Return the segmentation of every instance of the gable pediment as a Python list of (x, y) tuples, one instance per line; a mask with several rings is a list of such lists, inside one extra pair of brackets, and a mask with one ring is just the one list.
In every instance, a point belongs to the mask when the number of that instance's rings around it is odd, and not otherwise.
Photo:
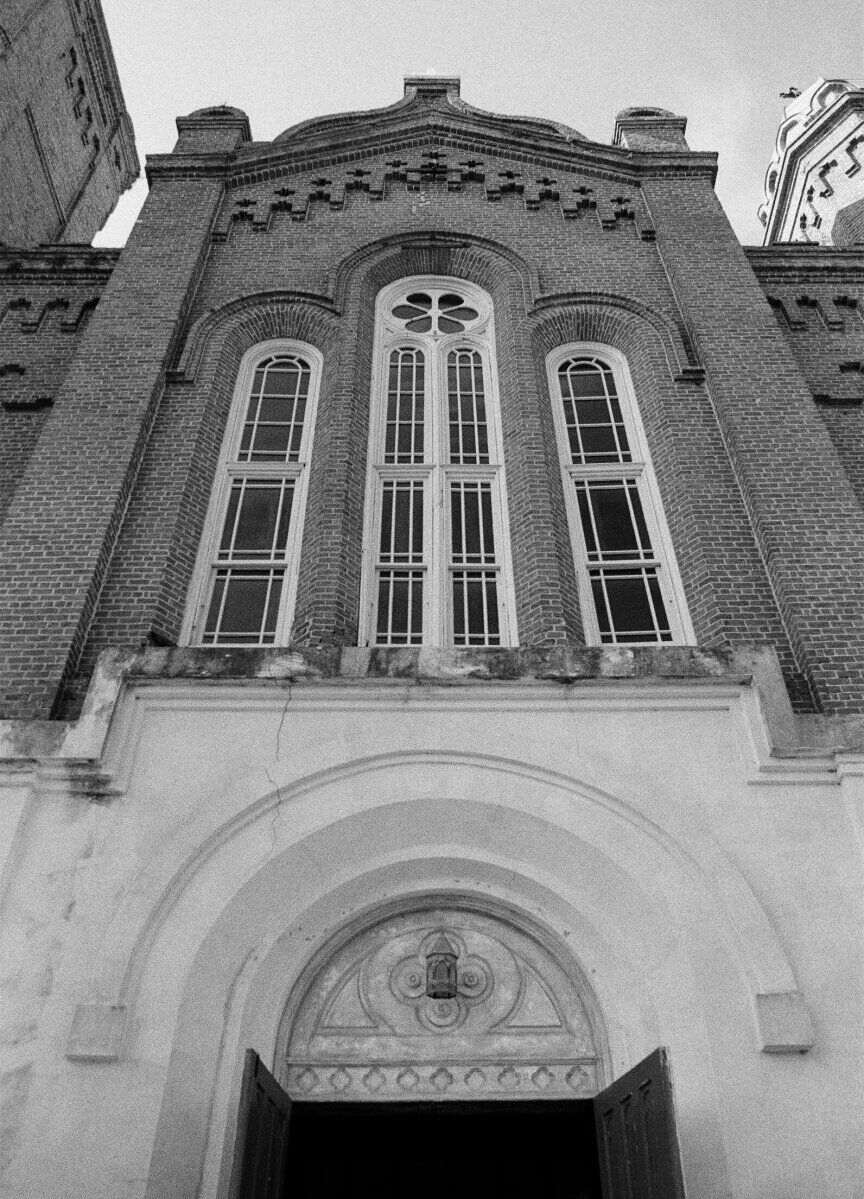
[(338, 140), (359, 129), (376, 131), (379, 135), (401, 128), (431, 123), (446, 124), (472, 132), (483, 129), (493, 135), (506, 134), (534, 139), (540, 137), (569, 144), (575, 141), (588, 142), (584, 135), (564, 124), (547, 119), (491, 113), (471, 105), (461, 98), (459, 80), (455, 78), (408, 77), (405, 81), (405, 91), (402, 99), (391, 105), (378, 109), (327, 115), (309, 120), (288, 128), (274, 139), (274, 144), (298, 146)]
[(256, 174), (267, 170), (269, 178), (277, 177), (275, 173), (328, 168), (381, 154), (408, 156), (419, 148), (445, 148), (462, 151), (465, 158), (490, 155), (530, 162), (542, 169), (593, 168), (599, 177), (627, 182), (633, 176), (633, 155), (627, 150), (590, 141), (580, 133), (561, 123), (541, 118), (495, 114), (473, 107), (461, 99), (457, 79), (406, 79), (405, 96), (395, 104), (379, 109), (329, 115), (312, 119), (291, 127), (270, 142), (251, 142), (239, 148), (231, 174), (232, 186), (254, 181)]
[[(404, 97), (393, 105), (366, 111), (341, 113), (310, 119), (289, 128), (270, 142), (250, 141), (246, 115), (230, 109), (206, 110), (178, 120), (178, 131), (194, 134), (170, 154), (147, 156), (147, 178), (172, 176), (188, 178), (217, 177), (231, 190), (253, 187), (263, 181), (282, 181), (306, 173), (324, 178), (373, 167), (375, 159), (404, 161), (409, 173), (423, 172), (421, 159), (430, 152), (461, 154), (454, 166), (491, 157), (519, 170), (524, 163), (538, 180), (564, 171), (607, 183), (615, 190), (638, 187), (642, 176), (658, 174), (716, 175), (716, 155), (692, 152), (662, 140), (648, 149), (594, 142), (568, 126), (543, 118), (497, 114), (480, 110), (460, 99), (458, 79), (406, 78)], [(232, 137), (220, 139), (218, 135), (208, 144), (201, 134), (205, 126), (226, 124), (225, 113)], [(485, 181), (480, 171), (471, 181)]]

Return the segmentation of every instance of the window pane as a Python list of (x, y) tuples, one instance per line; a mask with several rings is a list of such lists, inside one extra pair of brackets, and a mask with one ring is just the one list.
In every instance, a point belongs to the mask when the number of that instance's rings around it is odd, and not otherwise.
[(482, 362), (479, 352), (468, 350), (452, 351), (448, 357), (448, 402), (450, 459), (451, 463), (471, 465), (489, 463), (488, 433)]
[(453, 636), (455, 645), (500, 645), (497, 590), (497, 573), (493, 571), (455, 571), (452, 576), (453, 598)]
[(238, 457), (242, 461), (298, 461), (310, 379), (310, 368), (303, 359), (290, 357), (271, 358), (255, 371)]
[(385, 481), (382, 491), (381, 526), (379, 553), (381, 562), (403, 564), (423, 562), (423, 483), (419, 481)]
[(633, 479), (624, 481), (576, 482), (580, 515), (589, 560), (602, 560), (651, 557), (652, 551), (637, 485)]
[(491, 483), (451, 482), (451, 551), (453, 564), (490, 564), (495, 562), (495, 551), (493, 529)]
[(666, 609), (662, 598), (655, 566), (631, 569), (607, 569), (590, 571), (591, 587), (603, 643), (651, 642), (670, 641), (671, 635)]
[(558, 373), (565, 421), (572, 463), (577, 464), (596, 462), (623, 462), (632, 460), (612, 372), (605, 365), (589, 359), (574, 359), (562, 364)]
[(294, 487), (292, 480), (260, 480), (238, 479), (232, 485), (218, 557), (235, 559), (268, 558), (284, 559), (286, 550)]
[(422, 642), (423, 571), (381, 570), (378, 577), (376, 632), (376, 645), (418, 645)]
[(230, 644), (264, 645), (273, 643), (285, 569), (261, 570), (228, 568), (217, 570), (203, 638), (203, 644)]
[(384, 459), (385, 463), (419, 463), (423, 461), (424, 413), (424, 356), (422, 352), (410, 347), (404, 347), (391, 352), (388, 382), (387, 412)]

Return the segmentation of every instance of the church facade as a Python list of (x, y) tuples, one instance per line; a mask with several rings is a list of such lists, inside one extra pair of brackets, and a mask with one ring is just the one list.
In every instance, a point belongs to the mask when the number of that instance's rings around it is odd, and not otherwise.
[(372, 1170), (381, 1196), (437, 1194), (447, 1185), (610, 1199), (647, 1193), (702, 1199), (852, 1199), (860, 1193), (864, 747), (864, 249), (790, 245), (742, 249), (713, 192), (717, 156), (688, 149), (684, 119), (655, 108), (625, 109), (607, 146), (551, 121), (486, 114), (462, 100), (458, 80), (421, 77), (388, 109), (318, 118), (256, 143), (242, 111), (220, 106), (180, 118), (174, 152), (148, 159), (150, 194), (126, 249), (0, 249), (0, 750), (4, 1044), (0, 1183), (15, 1199), (197, 1199), (344, 1193)]

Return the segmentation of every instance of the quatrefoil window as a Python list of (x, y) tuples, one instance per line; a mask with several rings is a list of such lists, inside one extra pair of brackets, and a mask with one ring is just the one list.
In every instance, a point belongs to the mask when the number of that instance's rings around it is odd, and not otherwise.
[(434, 293), (419, 291), (410, 294), (392, 309), (392, 315), (404, 323), (407, 330), (419, 333), (436, 332), (450, 334), (463, 332), (467, 325), (476, 321), (479, 315), (477, 310), (467, 305), (463, 297), (454, 292)]

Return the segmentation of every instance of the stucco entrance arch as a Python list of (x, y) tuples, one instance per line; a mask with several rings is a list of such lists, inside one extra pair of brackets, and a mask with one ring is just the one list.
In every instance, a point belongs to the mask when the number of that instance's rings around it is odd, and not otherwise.
[[(716, 1110), (714, 1084), (704, 1065), (712, 1053), (736, 1052), (752, 1026), (747, 983), (784, 982), (784, 960), (766, 918), (744, 883), (676, 807), (675, 819), (656, 802), (651, 818), (619, 799), (541, 767), (470, 753), (396, 753), (314, 770), (330, 747), (326, 745), (234, 777), (223, 791), (208, 790), (193, 815), (160, 841), (158, 851), (142, 870), (132, 906), (119, 912), (106, 940), (106, 964), (119, 966), (120, 992), (130, 1011), (128, 1057), (147, 1061), (161, 1082), (162, 1104), (152, 1143), (146, 1199), (185, 1199), (218, 1195), (246, 1046), (276, 1069), (279, 1031), (290, 995), (330, 939), (360, 918), (368, 929), (397, 897), (403, 911), (416, 910), (417, 897), (433, 895), (456, 907), (471, 895), (479, 912), (494, 916), (505, 905), (548, 935), (540, 943), (568, 945), (603, 1010), (612, 1078), (618, 1076), (660, 1044), (670, 1045), (679, 1079), (680, 1121), (685, 1144), (717, 1180), (725, 1177), (724, 1155), (716, 1123), (704, 1114)], [(743, 954), (741, 929), (748, 926), (765, 937), (754, 936)]]

